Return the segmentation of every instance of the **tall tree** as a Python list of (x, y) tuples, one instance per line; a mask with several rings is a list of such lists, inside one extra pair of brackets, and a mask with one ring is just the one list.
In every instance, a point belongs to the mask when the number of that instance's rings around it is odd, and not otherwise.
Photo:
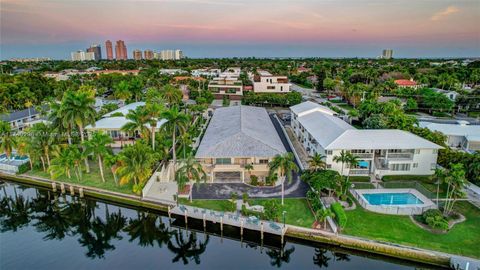
[(279, 172), (279, 176), (281, 177), (282, 195), (281, 202), (284, 206), (284, 183), (286, 179), (290, 183), (292, 180), (292, 172), (298, 172), (298, 167), (295, 162), (294, 154), (288, 152), (282, 155), (276, 155), (268, 165), (270, 170), (270, 175), (274, 175), (275, 172)]
[[(75, 125), (78, 127), (80, 135), (82, 146), (85, 140), (84, 127), (89, 124), (93, 123), (95, 121), (96, 113), (95, 108), (94, 110), (95, 99), (86, 92), (79, 92), (67, 91), (63, 96), (61, 108), (60, 113), (64, 115), (64, 123), (66, 127), (70, 124)], [(90, 171), (88, 162), (88, 158), (85, 158), (85, 165), (87, 173), (91, 172)]]
[(325, 156), (323, 156), (317, 153), (315, 153), (310, 159), (308, 163), (309, 163), (309, 167), (315, 171), (317, 171), (321, 169), (325, 169), (326, 168), (326, 164), (324, 160), (325, 158)]
[(120, 165), (117, 172), (120, 177), (120, 184), (125, 184), (133, 181), (133, 191), (138, 194), (141, 194), (142, 186), (151, 174), (152, 167), (154, 162), (154, 157), (152, 151), (148, 146), (138, 140), (135, 144), (126, 147), (121, 151), (119, 155)]
[(92, 154), (98, 161), (99, 168), (101, 177), (103, 182), (105, 182), (104, 171), (104, 160), (105, 156), (110, 155), (112, 151), (109, 144), (113, 143), (113, 139), (109, 135), (102, 133), (98, 132), (94, 132), (91, 136), (90, 140), (86, 141), (85, 144), (86, 154)]
[(5, 152), (8, 158), (11, 156), (13, 149), (17, 147), (17, 140), (13, 134), (9, 123), (4, 121), (0, 121), (0, 152)]
[(183, 95), (181, 91), (173, 86), (169, 84), (167, 84), (162, 88), (160, 93), (162, 97), (168, 105), (170, 107), (178, 105), (181, 102)]

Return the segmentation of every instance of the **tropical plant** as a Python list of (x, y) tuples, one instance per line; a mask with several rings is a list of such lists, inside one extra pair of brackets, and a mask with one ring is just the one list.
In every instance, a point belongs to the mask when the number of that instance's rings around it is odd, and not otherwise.
[(17, 144), (17, 140), (13, 135), (10, 124), (9, 123), (4, 121), (0, 121), (0, 152), (5, 152), (9, 159), (11, 155), (14, 148), (16, 148)]
[(282, 155), (276, 155), (268, 165), (270, 170), (269, 174), (272, 175), (276, 172), (279, 172), (279, 176), (282, 177), (281, 186), (282, 184), (282, 195), (281, 204), (284, 205), (284, 183), (286, 179), (289, 184), (292, 180), (292, 172), (298, 172), (298, 167), (295, 162), (294, 154), (288, 152)]
[(148, 178), (151, 174), (152, 166), (154, 162), (154, 156), (151, 149), (146, 145), (138, 140), (135, 144), (125, 147), (119, 154), (120, 167), (116, 170), (120, 178), (120, 184), (125, 184), (133, 181), (133, 191), (140, 195), (142, 187), (144, 183)]
[(448, 216), (453, 209), (455, 202), (460, 198), (464, 197), (465, 195), (464, 189), (467, 183), (465, 176), (465, 172), (462, 164), (452, 164), (446, 173), (444, 179), (444, 183), (447, 184), (446, 201), (444, 207), (444, 215)]
[(326, 228), (326, 222), (328, 217), (333, 217), (334, 215), (332, 211), (330, 209), (326, 208), (322, 208), (315, 213), (315, 217), (319, 222), (323, 222), (323, 227), (325, 231)]
[(326, 168), (326, 164), (324, 160), (326, 157), (321, 155), (317, 153), (316, 153), (310, 158), (309, 163), (309, 167), (315, 171), (317, 171), (321, 169), (325, 169)]
[(111, 171), (116, 185), (118, 185), (118, 183), (117, 170), (120, 164), (118, 155), (113, 154), (108, 154), (104, 157), (105, 165), (109, 167)]
[(132, 94), (130, 90), (130, 87), (128, 82), (126, 81), (120, 81), (114, 88), (114, 96), (119, 99), (125, 101), (131, 98)]
[(104, 171), (103, 165), (105, 156), (109, 155), (112, 152), (109, 144), (113, 143), (113, 139), (109, 135), (99, 132), (93, 132), (89, 140), (85, 142), (85, 150), (87, 155), (92, 154), (98, 161), (100, 173), (103, 182), (105, 182)]
[(172, 136), (173, 160), (174, 172), (176, 171), (176, 150), (177, 136), (182, 134), (186, 132), (189, 121), (189, 116), (179, 111), (178, 107), (174, 106), (167, 110), (161, 113), (161, 117), (167, 121), (162, 127), (162, 128), (171, 132)]
[[(89, 95), (89, 93), (80, 91), (76, 92), (71, 91), (67, 91), (64, 95), (62, 100), (62, 104), (60, 109), (59, 114), (63, 115), (64, 126), (71, 126), (75, 125), (78, 127), (80, 135), (82, 146), (85, 140), (84, 131), (84, 127), (89, 124), (95, 122), (96, 112), (94, 108), (95, 99)], [(87, 173), (91, 172), (90, 171), (88, 162), (88, 158), (85, 158), (85, 165)]]
[(160, 92), (162, 97), (167, 103), (169, 107), (172, 107), (177, 105), (181, 102), (183, 95), (181, 91), (173, 86), (169, 84), (167, 84), (162, 88)]
[(54, 152), (55, 158), (52, 160), (52, 164), (49, 169), (53, 179), (65, 175), (69, 178), (71, 178), (71, 170), (73, 170), (78, 181), (82, 181), (82, 175), (81, 162), (84, 157), (78, 146), (74, 145), (69, 145), (64, 148), (60, 148), (59, 150)]
[(147, 138), (148, 136), (148, 129), (146, 125), (150, 120), (149, 114), (147, 110), (146, 110), (144, 106), (140, 106), (135, 109), (136, 110), (131, 111), (126, 115), (126, 119), (130, 120), (130, 121), (123, 125), (121, 129), (121, 130), (126, 132), (133, 133), (137, 132), (139, 133), (141, 138)]
[(159, 119), (159, 117), (164, 109), (164, 106), (160, 103), (147, 103), (145, 108), (147, 115), (147, 121), (150, 126), (151, 130), (151, 135), (150, 133), (151, 138), (152, 148), (155, 152), (155, 136), (158, 123)]
[(207, 176), (200, 163), (192, 156), (188, 156), (188, 157), (180, 162), (180, 166), (176, 172), (176, 176), (175, 179), (179, 179), (181, 181), (177, 181), (178, 189), (181, 190), (185, 187), (185, 183), (181, 180), (186, 180), (189, 182), (193, 181), (197, 183), (204, 182), (206, 181)]

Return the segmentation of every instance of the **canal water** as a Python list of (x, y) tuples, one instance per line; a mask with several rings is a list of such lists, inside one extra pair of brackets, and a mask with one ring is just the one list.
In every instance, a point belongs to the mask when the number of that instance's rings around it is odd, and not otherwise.
[(44, 189), (0, 181), (0, 269), (229, 269), (351, 269), (435, 269), (433, 267), (361, 253), (353, 253), (349, 251), (319, 244), (294, 241), (288, 238), (282, 247), (277, 236), (267, 236), (262, 242), (258, 232), (248, 232), (241, 240), (238, 229), (229, 227), (224, 228), (224, 233), (220, 232), (218, 224), (209, 224), (205, 231), (201, 222), (190, 222), (186, 225), (182, 218), (170, 220), (162, 213), (130, 208), (96, 200), (60, 195)]

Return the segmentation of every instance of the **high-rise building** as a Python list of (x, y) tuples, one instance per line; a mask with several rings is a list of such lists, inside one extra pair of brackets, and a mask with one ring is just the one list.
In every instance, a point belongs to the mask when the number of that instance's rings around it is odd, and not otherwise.
[(154, 54), (152, 50), (145, 50), (144, 53), (144, 59), (148, 60), (152, 60), (154, 58)]
[(393, 50), (391, 49), (384, 49), (382, 52), (382, 58), (385, 59), (391, 59), (393, 56)]
[(95, 61), (96, 60), (101, 60), (102, 58), (101, 53), (101, 49), (100, 45), (96, 44), (93, 45), (92, 44), (89, 48), (88, 47), (86, 51), (89, 52), (93, 52), (94, 54)]
[(105, 43), (107, 59), (109, 60), (113, 60), (113, 55), (112, 42), (109, 40), (108, 39)]
[(116, 60), (126, 60), (128, 59), (127, 50), (126, 46), (123, 40), (119, 40), (116, 42), (115, 49)]
[(183, 53), (182, 51), (177, 49), (176, 51), (175, 49), (175, 53), (174, 58), (175, 60), (179, 60), (183, 58)]
[(74, 52), (71, 53), (71, 57), (72, 61), (82, 61), (95, 60), (95, 56), (94, 52), (85, 52), (81, 50)]
[(137, 49), (133, 51), (133, 59), (136, 60), (142, 60), (142, 51)]

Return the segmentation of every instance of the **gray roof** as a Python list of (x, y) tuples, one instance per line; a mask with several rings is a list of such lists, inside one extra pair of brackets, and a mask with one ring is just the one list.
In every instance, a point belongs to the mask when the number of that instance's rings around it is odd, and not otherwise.
[(311, 112), (318, 111), (332, 115), (336, 115), (337, 113), (329, 108), (325, 106), (315, 103), (311, 101), (307, 101), (290, 107), (291, 111), (298, 115), (303, 114), (309, 113)]
[(131, 111), (135, 111), (137, 107), (141, 106), (145, 106), (145, 102), (133, 102), (135, 103), (131, 103), (119, 108), (104, 115), (101, 117), (109, 117), (114, 114), (117, 113), (121, 113), (125, 116)]
[(272, 157), (278, 154), (284, 154), (286, 150), (265, 109), (260, 107), (244, 106), (243, 105), (216, 109), (196, 154), (196, 158), (218, 158), (241, 157)]
[(448, 136), (460, 136), (471, 137), (480, 136), (480, 125), (476, 125), (454, 124), (446, 124), (436, 123), (424, 122), (420, 122), (419, 125), (420, 127), (424, 127), (429, 129), (430, 130), (434, 131), (438, 131)]
[[(32, 116), (40, 113), (34, 107), (30, 107), (32, 108), (16, 111), (12, 112), (3, 114), (0, 115), (0, 120), (8, 122), (10, 122), (18, 120)], [(45, 104), (43, 107), (44, 109), (48, 108)]]

